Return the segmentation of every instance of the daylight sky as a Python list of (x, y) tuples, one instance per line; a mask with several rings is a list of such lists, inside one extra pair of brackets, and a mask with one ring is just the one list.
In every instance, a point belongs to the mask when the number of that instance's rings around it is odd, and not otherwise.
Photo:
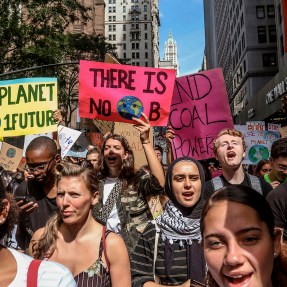
[(164, 53), (164, 44), (168, 37), (169, 31), (171, 31), (177, 43), (179, 64), (180, 64), (180, 76), (186, 75), (197, 72), (201, 67), (204, 51), (204, 41), (205, 43), (204, 35), (203, 0), (159, 0), (159, 10), (161, 26), (160, 27), (160, 58), (163, 59)]

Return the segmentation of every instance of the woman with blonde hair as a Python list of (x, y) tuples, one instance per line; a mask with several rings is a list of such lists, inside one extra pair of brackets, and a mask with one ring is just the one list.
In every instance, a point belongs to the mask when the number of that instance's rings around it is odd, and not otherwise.
[(67, 267), (73, 273), (76, 283), (80, 286), (95, 286), (99, 287), (112, 286), (114, 287), (131, 286), (129, 259), (125, 244), (121, 237), (109, 231), (92, 217), (92, 210), (99, 198), (97, 174), (94, 170), (89, 169), (70, 163), (63, 163), (56, 166), (57, 177), (56, 181), (57, 189), (57, 195), (56, 200), (59, 212), (50, 219), (45, 227), (35, 232), (31, 241), (29, 251), (36, 258), (44, 258), (61, 263)]

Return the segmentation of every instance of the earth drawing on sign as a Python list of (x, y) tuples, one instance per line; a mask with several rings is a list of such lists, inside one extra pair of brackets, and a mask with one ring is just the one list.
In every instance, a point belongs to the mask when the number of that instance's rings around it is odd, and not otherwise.
[(143, 111), (144, 110), (142, 102), (137, 98), (133, 96), (125, 96), (118, 101), (117, 106), (117, 111), (121, 117), (126, 118), (124, 119), (132, 120), (133, 117), (138, 118), (140, 118)]
[(269, 151), (267, 147), (262, 145), (255, 145), (251, 147), (248, 153), (248, 157), (250, 161), (254, 164), (257, 164), (260, 160), (264, 159), (268, 159), (269, 157)]

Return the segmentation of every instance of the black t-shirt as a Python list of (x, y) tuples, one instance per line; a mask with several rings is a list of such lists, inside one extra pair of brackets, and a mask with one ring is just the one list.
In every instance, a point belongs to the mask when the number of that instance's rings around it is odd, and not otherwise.
[[(203, 198), (204, 200), (208, 200), (211, 195), (215, 192), (212, 180), (210, 180), (205, 183)], [(264, 178), (259, 177), (259, 179), (262, 190), (263, 195), (266, 197), (268, 193), (272, 190), (272, 186), (264, 180)], [(245, 172), (245, 174), (244, 179), (242, 183), (239, 183), (246, 186), (252, 187), (249, 178)], [(226, 180), (222, 174), (220, 177), (221, 178), (223, 182), (223, 186), (228, 186), (233, 185)]]
[(284, 232), (283, 237), (286, 242), (287, 240), (287, 185), (286, 183), (282, 183), (271, 191), (266, 198), (272, 209), (275, 221), (275, 226), (279, 227), (284, 229)]
[(38, 204), (38, 209), (28, 214), (21, 212), (19, 218), (16, 238), (19, 246), (23, 249), (25, 249), (28, 247), (31, 237), (36, 230), (45, 226), (48, 220), (58, 209), (56, 203), (56, 198), (47, 198), (45, 193), (41, 184), (33, 180), (29, 180), (21, 183), (15, 192), (15, 196), (20, 195), (27, 195), (32, 198), (32, 200)]

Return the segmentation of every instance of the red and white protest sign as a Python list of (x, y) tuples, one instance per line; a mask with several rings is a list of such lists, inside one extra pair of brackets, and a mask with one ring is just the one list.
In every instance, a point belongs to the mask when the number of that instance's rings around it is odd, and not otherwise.
[(225, 128), (232, 128), (234, 127), (226, 91), (224, 80), (221, 69), (214, 69), (195, 74), (181, 77), (176, 79), (169, 120), (170, 125), (175, 132), (175, 137), (173, 141), (173, 153), (175, 158), (183, 156), (193, 157), (197, 159), (205, 159), (213, 157), (213, 142), (217, 137), (219, 131)]
[(79, 86), (79, 111), (80, 117), (109, 121), (133, 123), (132, 117), (140, 118), (142, 112), (146, 114), (152, 126), (166, 126), (168, 119), (175, 78), (175, 70), (159, 69), (144, 67), (138, 67), (126, 65), (111, 64), (99, 62), (80, 61)]

